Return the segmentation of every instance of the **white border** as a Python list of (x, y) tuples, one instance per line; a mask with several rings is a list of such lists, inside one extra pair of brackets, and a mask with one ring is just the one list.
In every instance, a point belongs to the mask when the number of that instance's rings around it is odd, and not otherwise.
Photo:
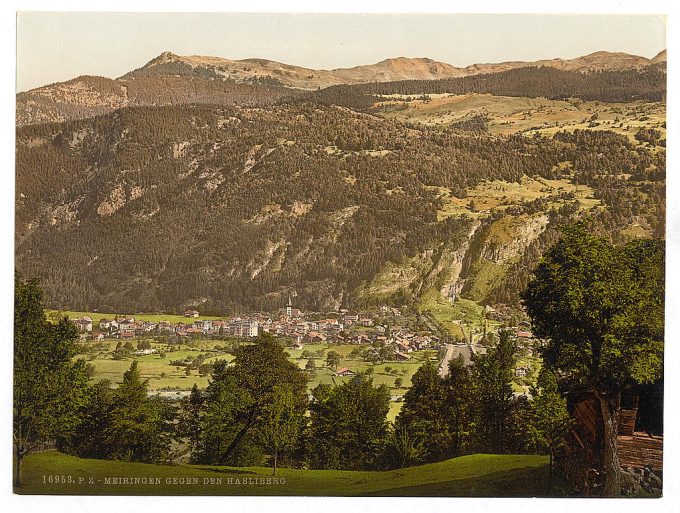
[[(0, 142), (3, 178), (0, 190), (0, 215), (2, 230), (0, 249), (0, 331), (4, 336), (0, 344), (0, 368), (4, 381), (0, 391), (3, 407), (0, 428), (0, 487), (5, 511), (72, 512), (74, 508), (85, 512), (158, 511), (169, 512), (216, 508), (229, 511), (253, 511), (262, 512), (285, 508), (298, 512), (317, 511), (346, 513), (348, 509), (370, 511), (395, 511), (420, 508), (435, 508), (445, 511), (457, 509), (467, 512), (549, 510), (554, 513), (580, 510), (607, 512), (616, 508), (617, 512), (645, 510), (664, 511), (680, 510), (680, 473), (678, 467), (678, 417), (674, 407), (675, 394), (680, 390), (679, 373), (680, 351), (677, 347), (679, 303), (674, 292), (680, 290), (679, 274), (672, 269), (679, 261), (680, 202), (673, 201), (679, 192), (677, 146), (680, 135), (676, 89), (669, 86), (678, 83), (678, 35), (680, 31), (676, 2), (656, 0), (577, 0), (550, 2), (535, 0), (491, 1), (381, 0), (333, 0), (324, 2), (309, 0), (239, 0), (223, 2), (207, 0), (179, 1), (126, 0), (95, 2), (80, 0), (6, 0), (0, 7), (2, 13), (0, 31), (3, 70), (0, 86), (3, 101), (0, 105), (1, 133)], [(41, 11), (200, 12), (222, 11), (239, 12), (435, 13), (440, 12), (479, 13), (664, 14), (668, 15), (667, 31), (669, 56), (668, 145), (668, 193), (667, 254), (669, 271), (667, 275), (667, 313), (664, 498), (657, 500), (526, 499), (400, 498), (395, 499), (219, 497), (82, 497), (16, 496), (11, 494), (11, 370), (12, 354), (11, 339), (13, 311), (12, 298), (14, 256), (13, 252), (14, 196), (15, 14), (17, 10)]]

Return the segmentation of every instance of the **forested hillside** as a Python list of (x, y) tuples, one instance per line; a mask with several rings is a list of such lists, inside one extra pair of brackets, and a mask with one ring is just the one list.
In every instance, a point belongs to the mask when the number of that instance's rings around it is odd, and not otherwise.
[(665, 100), (666, 82), (665, 68), (658, 64), (638, 70), (607, 70), (587, 72), (561, 70), (548, 67), (524, 67), (501, 72), (435, 80), (410, 80), (378, 83), (334, 86), (310, 93), (303, 97), (317, 100), (329, 104), (341, 105), (357, 109), (367, 109), (388, 95), (418, 96), (432, 94), (444, 94), (489, 93), (495, 95), (536, 98), (561, 99), (575, 97), (585, 100), (596, 100), (606, 102), (625, 102), (640, 99), (651, 101), (661, 101)]
[(123, 79), (114, 80), (102, 77), (88, 76), (79, 77), (66, 82), (51, 85), (17, 94), (16, 126), (81, 119), (107, 113), (119, 108), (129, 106), (149, 106), (180, 105), (192, 103), (212, 103), (220, 105), (266, 105), (283, 96), (292, 94), (291, 91), (282, 87), (274, 81), (256, 80), (246, 83), (240, 83), (230, 80), (214, 80), (211, 76), (180, 74), (178, 69), (176, 74), (158, 75), (139, 75), (129, 80)]
[[(124, 109), (92, 119), (24, 127), (17, 130), (17, 267), (28, 276), (40, 276), (51, 307), (112, 311), (180, 311), (191, 304), (206, 313), (277, 309), (290, 291), (296, 291), (301, 308), (322, 309), (355, 304), (357, 287), (369, 288), (384, 268), (420, 260), (422, 267), (395, 296), (381, 295), (380, 300), (399, 303), (417, 301), (424, 283), (442, 287), (451, 277), (444, 249), (464, 246), (475, 223), (481, 223), (477, 253), (503, 269), (490, 286), (474, 289), (477, 300), (513, 302), (544, 246), (554, 239), (554, 228), (563, 220), (590, 214), (596, 229), (615, 238), (633, 236), (634, 226), (649, 234), (663, 232), (665, 152), (655, 144), (632, 144), (627, 138), (608, 132), (557, 133), (554, 137), (489, 137), (456, 130), (412, 126), (310, 101), (266, 107), (194, 105)], [(542, 215), (527, 244), (514, 247), (512, 255), (494, 252), (494, 243), (483, 238), (502, 218), (526, 219)], [(490, 206), (474, 205), (474, 192), (490, 183), (517, 184), (528, 180), (539, 184), (535, 197), (513, 202), (509, 196)], [(461, 278), (473, 283), (476, 274), (487, 275), (490, 266), (471, 263), (469, 254)], [(512, 229), (499, 231), (513, 238)], [(579, 195), (587, 190), (591, 200)]]

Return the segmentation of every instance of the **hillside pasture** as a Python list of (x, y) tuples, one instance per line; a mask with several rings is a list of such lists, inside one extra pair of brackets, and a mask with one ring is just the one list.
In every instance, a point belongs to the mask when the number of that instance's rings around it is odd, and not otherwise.
[[(267, 478), (272, 478), (272, 469), (265, 467), (224, 467), (205, 465), (158, 465), (101, 460), (83, 459), (51, 451), (29, 455), (24, 461), (23, 486), (15, 492), (22, 494), (85, 495), (272, 495), (287, 496), (300, 495), (323, 496), (449, 496), (492, 497), (496, 496), (519, 497), (545, 496), (547, 488), (547, 455), (493, 455), (479, 454), (460, 457), (437, 463), (390, 471), (354, 471), (277, 469), (278, 484), (267, 484)], [(567, 488), (559, 479), (555, 479), (550, 496), (564, 496)], [(145, 479), (147, 484), (113, 484), (112, 477), (127, 478), (129, 483), (136, 478)]]
[(412, 99), (403, 95), (391, 95), (388, 100), (376, 104), (374, 111), (383, 117), (434, 126), (447, 126), (478, 116), (486, 116), (488, 133), (495, 135), (510, 135), (516, 133), (551, 135), (560, 130), (572, 131), (577, 129), (610, 130), (626, 136), (635, 143), (634, 135), (641, 128), (654, 128), (661, 131), (662, 137), (666, 137), (666, 104), (649, 102), (609, 103), (596, 101), (566, 100), (551, 100), (544, 98), (511, 97), (486, 94), (475, 94), (455, 95), (439, 94), (429, 96), (430, 100)]
[[(453, 195), (450, 190), (444, 187), (437, 187), (442, 204), (437, 214), (439, 221), (454, 216), (467, 215), (471, 217), (487, 217), (491, 210), (502, 210), (539, 199), (552, 197), (562, 193), (570, 193), (580, 202), (582, 210), (589, 210), (594, 207), (600, 207), (600, 201), (594, 198), (592, 188), (582, 184), (575, 184), (567, 178), (552, 180), (537, 176), (533, 177), (523, 176), (520, 182), (507, 182), (498, 180), (482, 182), (473, 189), (468, 190), (465, 198), (459, 198)], [(555, 207), (559, 207), (565, 201), (555, 199), (551, 204)]]
[[(211, 363), (217, 360), (225, 360), (230, 363), (234, 358), (232, 354), (221, 352), (211, 354), (215, 346), (222, 347), (229, 343), (217, 340), (197, 340), (178, 345), (161, 344), (152, 340), (150, 345), (158, 351), (154, 354), (144, 355), (134, 355), (121, 359), (113, 359), (113, 351), (118, 341), (107, 340), (98, 344), (107, 349), (85, 354), (79, 354), (75, 358), (83, 358), (95, 368), (90, 382), (94, 383), (107, 379), (114, 384), (120, 383), (125, 371), (129, 369), (133, 361), (137, 361), (142, 378), (148, 379), (149, 390), (153, 391), (166, 389), (189, 390), (196, 384), (202, 390), (208, 385), (209, 376), (200, 376), (195, 368), (187, 376), (185, 367), (171, 364), (171, 362), (194, 358), (200, 355), (205, 355), (204, 363)], [(304, 350), (313, 353), (316, 369), (308, 384), (309, 391), (320, 384), (338, 385), (348, 381), (349, 377), (337, 376), (334, 370), (326, 366), (326, 356), (330, 350), (338, 352), (342, 358), (338, 368), (347, 368), (357, 373), (362, 373), (372, 367), (371, 376), (377, 386), (383, 384), (389, 387), (391, 395), (400, 396), (411, 386), (411, 378), (418, 368), (427, 360), (437, 360), (436, 351), (417, 351), (409, 354), (410, 359), (402, 362), (387, 362), (375, 365), (365, 361), (352, 358), (348, 355), (358, 347), (366, 347), (349, 344), (336, 344), (319, 343), (304, 345), (303, 349), (285, 348), (291, 361), (303, 370), (309, 358), (300, 358)], [(395, 378), (402, 378), (402, 387), (395, 387)], [(133, 339), (133, 347), (141, 339)], [(386, 372), (386, 367), (390, 367), (391, 373)]]
[(134, 317), (135, 320), (139, 320), (153, 322), (157, 322), (166, 321), (173, 324), (180, 323), (185, 323), (190, 324), (197, 320), (224, 320), (223, 317), (208, 316), (188, 317), (183, 315), (171, 314), (128, 314), (96, 312), (73, 311), (67, 310), (53, 310), (49, 309), (45, 311), (48, 319), (55, 320), (64, 316), (74, 320), (86, 316), (93, 318), (93, 322), (96, 326), (101, 319), (113, 319), (119, 316), (123, 316)]

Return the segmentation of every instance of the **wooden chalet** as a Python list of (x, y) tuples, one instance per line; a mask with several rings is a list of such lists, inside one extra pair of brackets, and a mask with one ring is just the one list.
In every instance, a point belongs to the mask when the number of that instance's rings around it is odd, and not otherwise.
[[(599, 400), (590, 392), (579, 392), (568, 393), (568, 408), (574, 420), (574, 425), (561, 452), (556, 455), (556, 461), (566, 478), (574, 489), (585, 495), (598, 495), (604, 481), (603, 462), (603, 451), (604, 429)], [(646, 469), (662, 476), (663, 455), (662, 400), (662, 387), (658, 385), (651, 385), (626, 392), (622, 397), (617, 441), (619, 461), (622, 469)]]

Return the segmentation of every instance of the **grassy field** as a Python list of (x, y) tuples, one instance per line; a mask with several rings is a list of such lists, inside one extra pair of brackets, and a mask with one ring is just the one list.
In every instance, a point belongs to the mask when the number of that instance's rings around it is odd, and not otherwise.
[(66, 316), (72, 319), (77, 319), (86, 315), (91, 317), (96, 325), (102, 319), (113, 319), (118, 316), (126, 315), (134, 317), (137, 320), (141, 320), (153, 322), (167, 321), (171, 323), (192, 323), (196, 320), (220, 320), (224, 317), (205, 316), (193, 317), (185, 317), (184, 315), (162, 314), (130, 314), (112, 313), (53, 310), (45, 310), (48, 319), (54, 319)]
[[(139, 356), (119, 360), (115, 360), (105, 354), (100, 353), (94, 358), (87, 361), (95, 367), (93, 379), (94, 383), (107, 378), (114, 383), (121, 382), (123, 374), (130, 366), (133, 360), (138, 361), (141, 376), (149, 380), (149, 389), (153, 390), (169, 388), (183, 390), (191, 389), (195, 382), (200, 388), (205, 388), (208, 383), (208, 377), (199, 375), (195, 368), (187, 377), (184, 367), (179, 367), (171, 364), (172, 361), (182, 360), (189, 356), (195, 356), (206, 353), (199, 349), (183, 349), (177, 351), (167, 352), (162, 355), (158, 354)], [(204, 360), (206, 364), (217, 359), (221, 359), (229, 361), (233, 360), (233, 356), (229, 354), (222, 354), (208, 357)]]
[(401, 263), (387, 262), (373, 278), (370, 282), (358, 288), (356, 292), (359, 301), (370, 300), (371, 303), (378, 304), (381, 302), (389, 303), (391, 299), (400, 295), (408, 297), (411, 292), (411, 285), (417, 282), (430, 268), (432, 264), (431, 259), (420, 254), (413, 257), (404, 258)]
[[(204, 362), (209, 363), (218, 359), (233, 361), (233, 355), (223, 353), (212, 355), (207, 351), (226, 343), (214, 340), (197, 340), (187, 344), (175, 346), (151, 342), (152, 347), (156, 348), (159, 352), (155, 354), (131, 357), (119, 360), (113, 360), (111, 353), (118, 342), (109, 340), (96, 344), (100, 349), (90, 353), (77, 355), (77, 358), (84, 358), (95, 367), (92, 382), (98, 382), (106, 378), (113, 383), (121, 383), (123, 374), (128, 369), (133, 361), (137, 361), (142, 377), (149, 380), (149, 390), (173, 389), (180, 390), (190, 390), (195, 383), (200, 388), (206, 388), (209, 377), (199, 375), (195, 368), (187, 377), (185, 367), (172, 365), (171, 362), (197, 356), (201, 354), (206, 355)], [(349, 353), (359, 346), (347, 344), (306, 344), (303, 349), (285, 348), (292, 362), (304, 369), (309, 358), (300, 358), (304, 350), (315, 354), (316, 372), (307, 385), (310, 390), (320, 384), (341, 384), (351, 378), (336, 376), (334, 371), (326, 366), (326, 356), (329, 351), (336, 351), (342, 356), (339, 368), (346, 367), (358, 373), (373, 368), (371, 375), (376, 385), (385, 384), (390, 390), (391, 395), (400, 396), (411, 386), (411, 378), (418, 368), (428, 359), (436, 360), (437, 356), (436, 351), (418, 351), (410, 354), (410, 360), (401, 362), (392, 362), (376, 365), (349, 357)], [(395, 415), (402, 403), (396, 403), (391, 410), (391, 414)], [(403, 381), (400, 388), (395, 387), (395, 381), (398, 377)]]
[(507, 273), (507, 268), (494, 262), (484, 259), (480, 259), (473, 264), (470, 269), (470, 276), (472, 277), (467, 295), (475, 301), (483, 301), (490, 292), (496, 287), (501, 284)]
[[(266, 484), (266, 479), (272, 477), (272, 469), (264, 467), (233, 468), (202, 465), (158, 465), (82, 459), (54, 452), (47, 452), (27, 456), (24, 463), (23, 485), (17, 492), (22, 494), (89, 495), (298, 495), (371, 496), (476, 496), (481, 497), (504, 496), (524, 497), (545, 496), (547, 481), (547, 457), (531, 455), (471, 455), (432, 464), (392, 471), (366, 472), (278, 469), (279, 484)], [(112, 484), (111, 478), (147, 478), (147, 484)], [(565, 483), (555, 479), (551, 495), (562, 497), (565, 493)]]
[(405, 103), (403, 96), (393, 95), (391, 100), (377, 105), (382, 117), (431, 125), (445, 126), (481, 115), (487, 117), (489, 134), (508, 135), (520, 132), (529, 135), (536, 133), (550, 135), (561, 130), (572, 131), (576, 129), (609, 130), (625, 135), (635, 142), (634, 135), (640, 127), (654, 128), (660, 130), (665, 138), (665, 127), (666, 107), (664, 103), (637, 102), (623, 103), (607, 103), (595, 101), (565, 100), (550, 100), (543, 98), (508, 97), (486, 94), (476, 94), (454, 95), (430, 95), (431, 101), (413, 100)]
[[(520, 182), (511, 183), (497, 180), (484, 182), (472, 189), (468, 190), (465, 198), (458, 198), (452, 195), (448, 189), (443, 187), (438, 188), (443, 204), (442, 208), (438, 211), (438, 221), (453, 216), (466, 215), (479, 218), (488, 216), (488, 211), (492, 209), (501, 210), (541, 198), (546, 198), (561, 193), (573, 193), (574, 197), (579, 200), (582, 210), (587, 210), (600, 205), (600, 201), (593, 198), (593, 189), (583, 184), (575, 185), (568, 179), (552, 180), (540, 177), (531, 177), (523, 176)], [(558, 206), (564, 203), (563, 201), (553, 201), (552, 206)], [(474, 209), (470, 208), (474, 203)]]
[(421, 296), (419, 308), (421, 312), (429, 312), (434, 318), (440, 326), (454, 336), (461, 338), (464, 336), (463, 330), (458, 322), (454, 321), (460, 318), (450, 301), (446, 299), (436, 289), (429, 289)]

